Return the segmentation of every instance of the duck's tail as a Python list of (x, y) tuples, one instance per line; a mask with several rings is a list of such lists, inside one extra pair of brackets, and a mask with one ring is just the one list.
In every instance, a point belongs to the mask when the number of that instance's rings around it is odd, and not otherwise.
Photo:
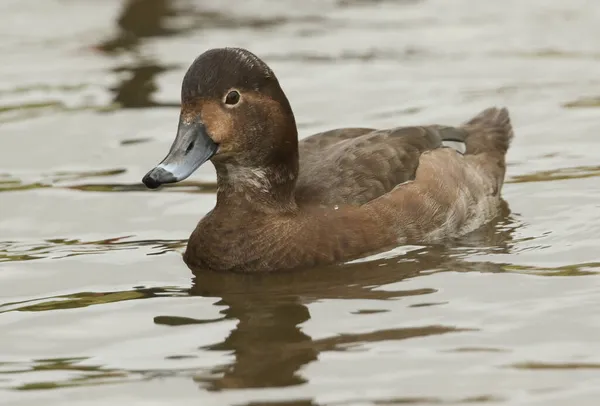
[(503, 159), (507, 151), (514, 136), (513, 130), (508, 111), (506, 108), (499, 108), (493, 107), (484, 110), (476, 116), (460, 127), (469, 135), (465, 138), (466, 150), (466, 154), (478, 154), (485, 153)]

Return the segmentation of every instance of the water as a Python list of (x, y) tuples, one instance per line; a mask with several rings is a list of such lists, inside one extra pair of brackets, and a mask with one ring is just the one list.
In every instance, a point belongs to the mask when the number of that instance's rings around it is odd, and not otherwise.
[[(3, 0), (0, 4), (0, 386), (0, 404), (13, 405), (193, 405), (384, 405), (407, 404), (595, 405), (600, 394), (600, 275), (600, 178), (599, 5), (592, 1), (368, 1), (364, 0), (278, 1), (63, 1)], [(509, 106), (516, 131), (504, 192), (505, 214), (492, 225), (446, 246), (406, 247), (346, 265), (283, 275), (258, 276), (191, 274), (180, 259), (184, 245), (197, 220), (215, 204), (214, 170), (208, 165), (187, 182), (152, 193), (141, 186), (140, 178), (164, 156), (175, 134), (181, 78), (192, 60), (201, 52), (215, 46), (243, 46), (263, 57), (275, 70), (294, 107), (302, 136), (337, 126), (388, 126), (424, 123), (457, 124), (492, 104)]]

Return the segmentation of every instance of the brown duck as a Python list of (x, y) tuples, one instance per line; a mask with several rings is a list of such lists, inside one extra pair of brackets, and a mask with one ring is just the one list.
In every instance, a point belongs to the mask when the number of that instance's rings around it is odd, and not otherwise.
[[(182, 84), (182, 105), (177, 135), (167, 157), (143, 178), (143, 183), (150, 188), (185, 179), (209, 159), (217, 170), (217, 205), (200, 221), (190, 238), (183, 258), (189, 267), (219, 271), (262, 272), (309, 267), (345, 261), (407, 243), (431, 243), (473, 231), (497, 215), (505, 172), (505, 158), (513, 133), (507, 109), (489, 108), (459, 127), (432, 125), (377, 130), (368, 128), (343, 128), (312, 135), (299, 142), (295, 120), (290, 104), (273, 72), (261, 59), (243, 48), (211, 49), (198, 57), (187, 71)], [(445, 146), (452, 140), (455, 148)]]

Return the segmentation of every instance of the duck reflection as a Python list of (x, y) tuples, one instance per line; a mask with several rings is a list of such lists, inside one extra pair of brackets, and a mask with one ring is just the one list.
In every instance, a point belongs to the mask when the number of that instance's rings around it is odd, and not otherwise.
[[(465, 247), (478, 253), (495, 252), (508, 252), (512, 244), (512, 233), (518, 225), (510, 215), (508, 207), (504, 204), (502, 216), (487, 226), (451, 244), (425, 247), (397, 257), (289, 273), (260, 275), (221, 274), (196, 270), (191, 295), (222, 298), (218, 304), (228, 306), (223, 312), (225, 319), (238, 320), (237, 326), (223, 342), (204, 348), (210, 350), (232, 352), (236, 360), (229, 365), (213, 370), (210, 378), (198, 377), (197, 382), (207, 389), (215, 391), (233, 388), (279, 387), (303, 384), (306, 380), (300, 373), (302, 367), (316, 360), (322, 352), (350, 350), (361, 343), (397, 340), (463, 331), (459, 327), (434, 325), (410, 328), (383, 328), (374, 332), (358, 334), (344, 334), (322, 339), (313, 339), (302, 331), (302, 324), (310, 319), (308, 304), (325, 299), (357, 299), (391, 300), (413, 295), (426, 295), (436, 291), (432, 289), (404, 290), (376, 290), (380, 287), (434, 271), (453, 271), (502, 272), (501, 265), (491, 263), (473, 262), (462, 259)], [(203, 322), (189, 319), (188, 323)]]

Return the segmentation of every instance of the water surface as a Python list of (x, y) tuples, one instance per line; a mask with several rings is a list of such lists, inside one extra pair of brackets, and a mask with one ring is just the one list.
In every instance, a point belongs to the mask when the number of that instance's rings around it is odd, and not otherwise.
[[(281, 1), (55, 0), (3, 0), (0, 5), (0, 203), (0, 404), (15, 405), (172, 405), (391, 405), (406, 404), (595, 405), (600, 394), (600, 253), (600, 149), (599, 5), (590, 1), (545, 0), (492, 2), (470, 0), (374, 1), (361, 0)], [(504, 214), (492, 224), (451, 244), (407, 247), (344, 265), (282, 275), (256, 276), (191, 274), (180, 259), (186, 240), (198, 219), (215, 204), (214, 170), (207, 165), (186, 182), (154, 192), (141, 187), (140, 178), (164, 156), (173, 138), (178, 117), (180, 83), (186, 68), (200, 52), (215, 46), (243, 46), (263, 57), (273, 67), (293, 105), (302, 136), (337, 126), (388, 126), (429, 123), (458, 124), (491, 105), (508, 105), (517, 133), (509, 155)]]

